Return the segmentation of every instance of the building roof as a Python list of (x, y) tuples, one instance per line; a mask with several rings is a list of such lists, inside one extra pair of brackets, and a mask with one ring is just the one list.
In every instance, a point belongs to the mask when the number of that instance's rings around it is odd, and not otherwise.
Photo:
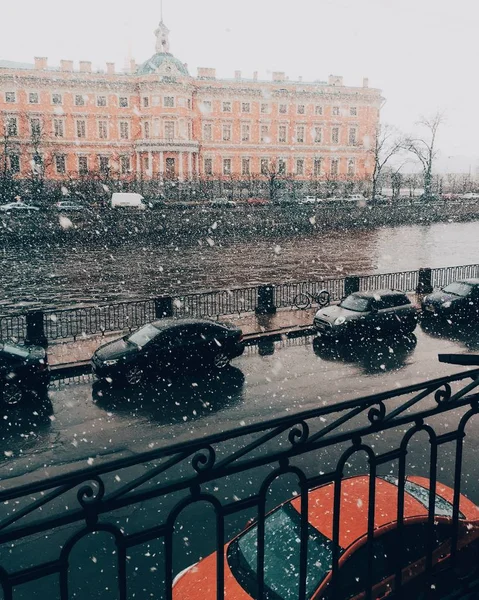
[(155, 73), (164, 66), (166, 71), (170, 65), (173, 71), (179, 71), (181, 75), (189, 76), (188, 70), (185, 64), (168, 52), (158, 52), (140, 66), (138, 67), (137, 74), (148, 74)]
[(25, 70), (29, 70), (34, 68), (34, 65), (30, 63), (26, 63), (14, 61), (4, 60), (0, 60), (0, 68), (10, 69), (14, 69), (18, 70), (21, 69)]

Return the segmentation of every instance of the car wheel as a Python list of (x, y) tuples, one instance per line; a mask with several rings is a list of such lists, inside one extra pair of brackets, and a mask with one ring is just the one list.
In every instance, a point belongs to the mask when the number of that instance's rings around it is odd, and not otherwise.
[(230, 361), (230, 359), (224, 352), (220, 352), (214, 356), (213, 363), (214, 367), (217, 369), (223, 369), (227, 367)]
[(125, 377), (126, 382), (130, 385), (138, 385), (142, 381), (144, 377), (144, 373), (140, 366), (136, 365), (132, 365), (126, 370)]
[(23, 394), (21, 388), (15, 383), (7, 382), (3, 390), (2, 395), (2, 399), (4, 403), (9, 406), (14, 406), (18, 404), (22, 401)]

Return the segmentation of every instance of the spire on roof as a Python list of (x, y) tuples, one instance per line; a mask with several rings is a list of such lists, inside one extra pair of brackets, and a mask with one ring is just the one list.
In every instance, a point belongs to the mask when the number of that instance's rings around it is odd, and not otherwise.
[(154, 33), (156, 37), (156, 53), (170, 53), (169, 42), (169, 30), (166, 26), (163, 21), (163, 0), (160, 0), (160, 22), (158, 27)]

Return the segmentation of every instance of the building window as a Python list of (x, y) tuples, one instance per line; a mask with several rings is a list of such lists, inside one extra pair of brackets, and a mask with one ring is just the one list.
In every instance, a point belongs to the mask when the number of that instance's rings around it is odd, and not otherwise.
[(313, 173), (315, 177), (317, 177), (321, 176), (322, 172), (322, 159), (320, 158), (315, 158), (314, 160), (313, 169)]
[(321, 143), (322, 141), (322, 131), (321, 127), (315, 127), (314, 130), (314, 142), (317, 143)]
[(355, 174), (355, 160), (353, 159), (348, 159), (348, 161), (347, 172), (348, 176), (354, 176)]
[(76, 125), (76, 129), (77, 137), (80, 138), (85, 138), (86, 136), (86, 121), (84, 120), (77, 120)]
[(212, 124), (208, 123), (203, 125), (203, 139), (206, 141), (212, 141)]
[(357, 116), (357, 107), (350, 107), (350, 116)]
[(39, 94), (36, 92), (30, 92), (28, 97), (29, 99), (29, 103), (32, 104), (38, 104), (39, 102)]
[(270, 113), (269, 112), (269, 104), (265, 103), (261, 103), (260, 112), (264, 114)]
[(224, 112), (228, 112), (228, 113), (232, 112), (232, 103), (228, 101), (222, 103), (222, 111)]
[(248, 158), (243, 158), (242, 161), (242, 175), (250, 175), (250, 159)]
[(120, 138), (123, 139), (129, 139), (129, 123), (125, 121), (123, 121), (119, 123), (120, 129)]
[(175, 105), (174, 100), (174, 96), (165, 96), (163, 99), (163, 106), (166, 108), (174, 108)]
[(339, 116), (339, 107), (337, 106), (333, 106), (332, 111), (333, 116)]
[(242, 105), (242, 112), (245, 113), (250, 113), (251, 109), (251, 107), (250, 102), (243, 102)]
[(20, 156), (16, 154), (13, 154), (9, 155), (9, 166), (11, 173), (15, 174), (20, 172)]
[(303, 126), (298, 126), (296, 129), (296, 142), (299, 143), (304, 143), (305, 137), (305, 127)]
[(227, 124), (229, 125), (223, 125), (222, 132), (223, 135), (222, 136), (223, 141), (231, 141), (231, 125)]
[(269, 161), (267, 158), (263, 158), (260, 162), (260, 171), (262, 175), (268, 175), (269, 171)]
[(102, 121), (98, 121), (98, 135), (99, 139), (107, 139), (108, 137), (108, 122), (105, 120), (100, 120)]
[(38, 174), (43, 172), (44, 163), (43, 162), (43, 157), (39, 154), (37, 153), (32, 156), (32, 161), (31, 163), (33, 172)]
[(305, 105), (300, 104), (300, 105), (297, 106), (297, 114), (305, 115)]
[(85, 104), (85, 99), (83, 95), (75, 95), (74, 102), (75, 106), (84, 106)]
[(349, 131), (349, 145), (356, 145), (357, 141), (357, 129), (355, 128), (350, 128)]
[(149, 139), (150, 137), (150, 124), (149, 122), (145, 122), (143, 126), (144, 128), (144, 137), (145, 139)]
[(122, 108), (128, 108), (129, 104), (129, 98), (127, 97), (119, 97), (119, 107)]
[(339, 160), (335, 158), (334, 157), (331, 161), (331, 165), (330, 170), (331, 175), (336, 176), (338, 175), (339, 169)]
[(149, 156), (147, 155), (143, 157), (143, 167), (144, 171), (149, 171), (150, 167), (150, 165)]
[(287, 112), (287, 105), (285, 104), (280, 104), (279, 107), (279, 113), (282, 114), (286, 114)]
[(55, 105), (61, 105), (62, 103), (62, 94), (58, 93), (53, 93), (52, 96), (52, 104)]
[(8, 117), (6, 123), (7, 135), (11, 137), (15, 137), (18, 136), (18, 122), (16, 117)]
[(104, 174), (108, 174), (110, 166), (109, 165), (109, 157), (107, 156), (99, 156), (99, 168), (101, 173)]
[(120, 157), (120, 163), (121, 173), (123, 174), (127, 174), (129, 173), (131, 169), (130, 162), (130, 157), (125, 155), (124, 155)]
[(278, 174), (284, 175), (286, 172), (286, 161), (283, 159), (279, 159), (278, 164)]
[(223, 162), (223, 174), (226, 175), (231, 175), (232, 170), (231, 167), (232, 167), (231, 163), (232, 163), (231, 159), (224, 159)]
[(250, 140), (250, 125), (248, 124), (242, 124), (241, 129), (242, 141), (245, 142), (249, 142)]
[(287, 126), (283, 125), (280, 125), (278, 131), (278, 142), (283, 143), (285, 143), (287, 140)]
[(297, 159), (296, 162), (296, 174), (301, 176), (304, 175), (304, 159)]
[(200, 103), (200, 111), (206, 114), (208, 114), (212, 112), (212, 102), (208, 100), (204, 100), (204, 101)]
[(143, 106), (144, 108), (148, 108), (149, 106), (149, 97), (143, 97)]
[(41, 135), (41, 123), (39, 118), (32, 118), (30, 121), (31, 134), (33, 137), (37, 137)]
[(213, 173), (213, 159), (211, 158), (205, 158), (204, 161), (204, 171), (206, 175), (212, 175)]
[(55, 119), (53, 120), (54, 128), (54, 136), (58, 138), (63, 138), (64, 136), (64, 121), (61, 119)]
[(315, 115), (323, 115), (323, 106), (319, 105), (316, 105), (315, 108)]
[(56, 155), (55, 158), (55, 166), (57, 174), (65, 174), (66, 170), (66, 159), (65, 155)]
[(334, 144), (338, 144), (339, 142), (339, 128), (335, 127), (331, 129), (331, 142)]
[(5, 92), (5, 102), (8, 103), (16, 103), (16, 93), (14, 92)]
[(172, 178), (176, 177), (176, 173), (175, 158), (166, 158), (165, 164), (166, 170), (165, 168), (165, 173), (166, 177), (171, 179)]
[(263, 143), (268, 143), (270, 142), (269, 133), (269, 127), (266, 125), (261, 125), (260, 134), (260, 142)]
[(164, 133), (166, 140), (170, 140), (174, 139), (175, 135), (175, 125), (174, 121), (165, 121), (164, 126)]
[(88, 157), (84, 156), (79, 156), (78, 159), (78, 171), (80, 175), (84, 175), (88, 173)]
[(107, 105), (107, 97), (102, 95), (103, 96), (97, 96), (97, 107), (106, 107)]

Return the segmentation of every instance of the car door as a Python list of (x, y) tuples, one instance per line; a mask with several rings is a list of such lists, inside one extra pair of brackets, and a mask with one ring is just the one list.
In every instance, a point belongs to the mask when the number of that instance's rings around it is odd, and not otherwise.
[(183, 343), (184, 345), (182, 330), (180, 327), (175, 327), (160, 333), (147, 347), (145, 359), (151, 368), (158, 371), (167, 373), (183, 369), (185, 359), (183, 351)]

